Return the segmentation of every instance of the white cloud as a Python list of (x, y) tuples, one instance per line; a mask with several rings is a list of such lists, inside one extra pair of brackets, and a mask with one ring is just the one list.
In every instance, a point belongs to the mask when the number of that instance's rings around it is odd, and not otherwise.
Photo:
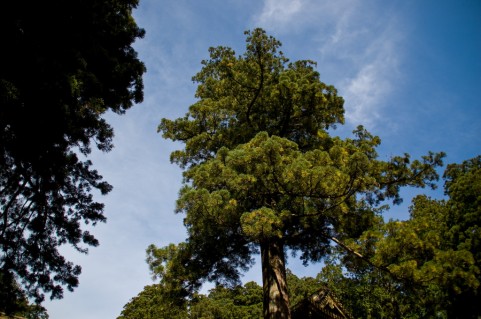
[(344, 89), (345, 93), (345, 98), (348, 102), (346, 113), (346, 120), (354, 125), (358, 124), (369, 125), (379, 119), (379, 103), (388, 92), (390, 88), (389, 83), (380, 81), (383, 76), (382, 71), (379, 64), (371, 64), (363, 67), (354, 78), (348, 80)]
[(397, 44), (395, 39), (390, 39), (386, 34), (380, 34), (377, 40), (373, 41), (367, 46), (361, 54), (352, 61), (356, 71), (356, 73), (348, 77), (341, 83), (340, 88), (346, 100), (346, 118), (349, 123), (353, 125), (362, 124), (366, 126), (376, 126), (387, 107), (388, 100), (396, 83), (400, 78), (398, 67), (400, 58), (396, 52)]
[(317, 61), (323, 79), (336, 86), (345, 100), (346, 118), (348, 124), (354, 126), (361, 124), (371, 128), (379, 125), (379, 121), (386, 109), (386, 103), (400, 78), (398, 68), (402, 55), (402, 31), (396, 12), (390, 11), (388, 7), (382, 5), (382, 12), (378, 5), (372, 1), (349, 0), (327, 1), (302, 0), (292, 1), (282, 1), (266, 0), (260, 14), (254, 16), (254, 22), (279, 34), (277, 37), (285, 44), (295, 41), (310, 41), (316, 49), (306, 48), (305, 43), (298, 43), (297, 47), (302, 47), (303, 51), (298, 53), (300, 59), (309, 58)]
[(350, 1), (350, 9), (340, 10), (341, 14), (330, 37), (320, 48), (321, 54), (326, 57), (325, 62), (334, 61), (339, 71), (337, 81), (339, 90), (345, 99), (346, 118), (347, 123), (355, 126), (362, 124), (370, 128), (380, 125), (379, 121), (386, 110), (386, 104), (397, 83), (400, 79), (398, 68), (402, 55), (402, 33), (395, 17), (388, 14), (383, 15), (379, 12), (375, 12), (363, 7), (356, 1)]
[(272, 27), (276, 25), (285, 25), (291, 22), (291, 21), (303, 8), (305, 1), (301, 0), (265, 0), (264, 6), (260, 15), (256, 18), (256, 22), (261, 25), (271, 26)]
[(331, 26), (338, 21), (338, 17), (344, 15), (352, 10), (353, 4), (359, 0), (317, 1), (319, 0), (265, 0), (262, 9), (259, 13), (253, 15), (253, 23), (270, 30), (274, 30), (289, 34), (296, 32), (305, 32), (308, 28), (313, 27), (317, 28), (321, 32), (325, 32), (325, 26)]

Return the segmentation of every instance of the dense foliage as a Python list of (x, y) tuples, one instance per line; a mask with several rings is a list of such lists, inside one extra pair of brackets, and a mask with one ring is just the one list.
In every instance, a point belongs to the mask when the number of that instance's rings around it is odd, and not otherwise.
[(24, 1), (5, 1), (0, 12), (0, 31), (2, 42), (0, 65), (0, 270), (3, 277), (1, 291), (7, 291), (19, 281), (29, 297), (33, 297), (39, 302), (43, 300), (45, 291), (53, 298), (61, 298), (65, 287), (70, 290), (77, 286), (81, 267), (66, 260), (59, 252), (59, 247), (66, 244), (71, 245), (80, 252), (87, 252), (87, 246), (95, 246), (99, 243), (88, 230), (81, 227), (82, 223), (94, 225), (105, 220), (103, 205), (92, 198), (94, 193), (106, 194), (113, 188), (91, 167), (92, 163), (87, 159), (92, 143), (103, 152), (112, 149), (113, 129), (101, 116), (108, 111), (121, 114), (143, 98), (142, 74), (146, 71), (131, 45), (138, 38), (143, 37), (144, 31), (137, 26), (131, 12), (138, 5), (138, 0), (114, 0)]
[[(251, 319), (258, 319), (263, 317), (262, 312), (262, 287), (254, 282), (247, 282), (246, 284), (232, 287), (227, 287), (220, 285), (213, 288), (206, 294), (196, 294), (190, 298), (185, 298), (182, 303), (177, 303), (169, 295), (170, 290), (161, 284), (156, 284), (145, 287), (137, 296), (133, 298), (127, 303), (118, 319), (136, 319), (140, 318), (145, 319), (176, 319), (210, 319), (214, 318)], [(290, 295), (294, 305), (300, 302), (326, 285), (317, 278), (299, 278), (287, 269), (287, 278)]]
[(238, 319), (257, 319), (262, 317), (262, 288), (254, 282), (249, 282), (244, 285), (231, 288), (221, 286), (217, 286), (210, 290), (207, 295), (200, 294), (196, 294), (190, 299), (183, 300), (183, 302), (177, 302), (169, 296), (169, 290), (165, 288), (162, 284), (157, 284), (144, 287), (143, 291), (133, 298), (127, 303), (118, 319), (132, 319), (136, 318), (149, 319), (184, 319), (188, 318), (193, 319), (227, 318)]
[(434, 167), (441, 164), (442, 154), (429, 153), (420, 160), (411, 161), (409, 155), (397, 156), (387, 161), (378, 160), (376, 149), (381, 140), (359, 126), (354, 132), (354, 137), (344, 139), (330, 136), (329, 129), (343, 123), (343, 102), (333, 87), (322, 83), (313, 61), (297, 61), (290, 64), (279, 50), (280, 43), (259, 28), (247, 34), (245, 54), (238, 56), (228, 47), (210, 48), (210, 59), (202, 62), (203, 68), (193, 79), (199, 84), (196, 95), (198, 99), (185, 116), (176, 120), (163, 119), (159, 127), (164, 137), (185, 143), (184, 149), (172, 153), (171, 159), (185, 169), (184, 182), (177, 204), (177, 212), (184, 213), (188, 237), (184, 243), (159, 249), (149, 247), (149, 262), (154, 273), (180, 296), (194, 293), (205, 279), (222, 284), (238, 284), (240, 271), (248, 269), (252, 262), (252, 256), (260, 251), (262, 261), (264, 318), (289, 318), (289, 299), (286, 282), (285, 251), (299, 252), (304, 263), (323, 260), (331, 249), (330, 240), (338, 242), (351, 237), (355, 238), (372, 225), (385, 200), (401, 201), (399, 191), (402, 186), (433, 186), (438, 177)]
[[(357, 243), (353, 242), (351, 248), (363, 252), (369, 263), (340, 251), (340, 259), (333, 259), (329, 266), (323, 270), (323, 279), (343, 298), (344, 302), (358, 318), (479, 318), (481, 311), (480, 299), (481, 269), (480, 243), (481, 239), (481, 157), (477, 156), (460, 164), (449, 164), (444, 174), (446, 199), (438, 200), (422, 195), (413, 199), (409, 219), (405, 221), (380, 222), (378, 226), (366, 231)], [(340, 270), (347, 265), (348, 272)]]
[[(481, 264), (479, 252), (481, 216), (481, 155), (460, 164), (449, 164), (444, 174), (446, 199), (439, 200), (420, 195), (413, 199), (408, 220), (383, 222), (382, 218), (359, 238), (345, 243), (347, 250), (340, 246), (326, 260), (326, 264), (316, 278), (299, 278), (287, 270), (287, 282), (291, 304), (296, 305), (320, 289), (329, 289), (348, 313), (354, 318), (480, 318), (481, 308), (479, 303)], [(253, 282), (231, 288), (217, 285), (208, 295), (195, 294), (192, 298), (179, 298), (171, 293), (174, 289), (164, 286), (165, 282), (145, 287), (143, 291), (126, 305), (119, 319), (152, 318), (262, 318), (262, 288)], [(169, 254), (175, 254), (175, 246), (171, 244)]]

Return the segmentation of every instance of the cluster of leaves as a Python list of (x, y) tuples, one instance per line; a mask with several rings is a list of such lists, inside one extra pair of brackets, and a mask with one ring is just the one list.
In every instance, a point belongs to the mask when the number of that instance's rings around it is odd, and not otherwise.
[(151, 319), (208, 319), (221, 318), (244, 319), (257, 319), (262, 317), (262, 288), (254, 282), (249, 282), (244, 285), (231, 288), (221, 286), (217, 286), (209, 291), (208, 295), (198, 294), (180, 303), (175, 299), (170, 298), (169, 291), (161, 284), (157, 284), (144, 287), (143, 291), (133, 298), (127, 303), (118, 319), (132, 319), (136, 318)]
[(320, 75), (315, 69), (315, 61), (303, 60), (290, 63), (280, 50), (281, 43), (263, 30), (259, 28), (252, 31), (246, 31), (246, 52), (238, 57), (233, 49), (221, 46), (209, 49), (210, 59), (202, 61), (203, 69), (192, 78), (198, 85), (196, 93), (197, 102), (189, 107), (189, 111), (184, 117), (173, 120), (163, 118), (158, 128), (165, 138), (185, 142), (185, 149), (176, 151), (171, 154), (171, 160), (184, 168), (201, 163), (215, 156), (216, 152), (223, 147), (230, 149), (247, 142), (263, 131), (288, 139), (298, 144), (300, 149), (309, 149), (314, 145), (319, 145), (326, 130), (344, 122), (343, 99), (338, 96), (335, 88), (320, 81)]
[[(383, 222), (363, 234), (357, 243), (352, 243), (351, 248), (361, 251), (369, 262), (341, 253), (339, 258), (323, 270), (323, 277), (338, 294), (344, 297), (345, 303), (361, 318), (427, 318), (478, 318), (481, 314), (479, 299), (481, 295), (480, 285), (481, 263), (480, 247), (481, 237), (481, 156), (461, 163), (448, 165), (444, 175), (447, 200), (437, 200), (421, 195), (413, 199), (409, 220)], [(348, 274), (342, 272), (343, 264), (349, 270)]]
[[(106, 195), (112, 188), (92, 167), (91, 161), (80, 159), (90, 154), (92, 142), (102, 151), (109, 151), (112, 147), (113, 129), (101, 116), (108, 111), (121, 114), (143, 98), (142, 74), (146, 71), (131, 45), (138, 38), (143, 37), (144, 31), (137, 26), (131, 12), (138, 4), (138, 0), (81, 0), (57, 1), (6, 1), (0, 13), (0, 33), (5, 49), (1, 51), (0, 66), (0, 270), (5, 278), (13, 276), (21, 283), (28, 296), (39, 302), (44, 299), (44, 292), (50, 293), (52, 298), (62, 298), (64, 285), (70, 290), (78, 285), (79, 266), (67, 261), (59, 252), (58, 247), (68, 243), (80, 252), (87, 252), (87, 246), (95, 246), (99, 243), (89, 231), (82, 228), (81, 223), (94, 225), (105, 220), (103, 205), (93, 200), (93, 191)], [(12, 287), (2, 287), (5, 292)]]

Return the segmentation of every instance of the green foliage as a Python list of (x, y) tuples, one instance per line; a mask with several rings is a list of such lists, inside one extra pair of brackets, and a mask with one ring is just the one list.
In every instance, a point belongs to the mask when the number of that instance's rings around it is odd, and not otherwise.
[(481, 222), (479, 195), (481, 178), (481, 165), (480, 156), (460, 164), (449, 164), (444, 175), (447, 200), (435, 200), (422, 195), (414, 198), (410, 210), (410, 219), (405, 221), (392, 221), (382, 223), (363, 234), (357, 244), (353, 242), (351, 247), (370, 258), (370, 265), (342, 253), (342, 259), (350, 272), (346, 275), (340, 271), (341, 264), (333, 263), (323, 271), (323, 278), (339, 289), (345, 302), (359, 318), (427, 318), (478, 318), (481, 314), (479, 303), (480, 289), (480, 261), (479, 248), (480, 234), (477, 230)]
[(321, 82), (313, 61), (298, 61), (290, 64), (279, 50), (281, 43), (267, 34), (261, 29), (246, 32), (246, 52), (238, 57), (232, 49), (225, 47), (209, 48), (210, 59), (202, 62), (202, 70), (192, 78), (198, 85), (196, 96), (199, 100), (189, 108), (189, 112), (183, 117), (175, 120), (163, 119), (159, 127), (164, 138), (185, 142), (185, 149), (173, 152), (170, 159), (183, 167), (200, 163), (214, 156), (221, 147), (231, 148), (251, 140), (258, 132), (265, 131), (272, 135), (284, 137), (298, 144), (301, 149), (308, 149), (315, 145), (319, 145), (328, 128), (344, 121), (343, 99), (337, 96), (337, 89)]
[(0, 268), (4, 276), (15, 276), (29, 296), (41, 302), (46, 292), (53, 298), (62, 298), (64, 286), (70, 291), (77, 286), (81, 267), (66, 260), (57, 249), (66, 243), (84, 254), (89, 246), (98, 246), (98, 240), (80, 225), (84, 223), (94, 225), (107, 219), (103, 214), (103, 204), (93, 201), (93, 191), (106, 195), (112, 188), (92, 166), (90, 160), (83, 160), (76, 154), (89, 155), (92, 143), (103, 152), (112, 149), (113, 129), (101, 116), (109, 111), (121, 114), (143, 98), (142, 75), (146, 69), (131, 44), (145, 32), (137, 26), (131, 12), (139, 4), (137, 0), (120, 1), (116, 0), (28, 1), (5, 1), (0, 14), (0, 32), (3, 44), (9, 50), (2, 50), (0, 62)]
[(481, 156), (468, 160), (460, 164), (449, 164), (444, 175), (446, 181), (445, 186), (445, 191), (450, 199), (447, 205), (450, 211), (447, 220), (448, 225), (450, 226), (448, 238), (453, 244), (451, 248), (463, 249), (471, 251), (478, 262), (481, 261)]
[(168, 293), (166, 294), (163, 286), (158, 284), (144, 287), (143, 291), (129, 301), (124, 307), (118, 319), (136, 319), (140, 318), (145, 319), (182, 319), (187, 318), (187, 308), (185, 303), (176, 303), (169, 298)]
[[(447, 204), (449, 211), (447, 222), (449, 230), (445, 235), (445, 239), (448, 244), (450, 249), (461, 252), (466, 260), (472, 255), (474, 263), (470, 263), (470, 270), (468, 274), (462, 273), (450, 277), (450, 287), (449, 296), (452, 306), (450, 310), (450, 315), (459, 314), (468, 318), (473, 318), (481, 316), (481, 306), (479, 303), (481, 296), (481, 281), (480, 277), (481, 273), (481, 155), (474, 158), (467, 160), (460, 164), (454, 164), (448, 165), (444, 175), (445, 181), (445, 192), (449, 197)], [(476, 275), (476, 279), (471, 277)]]
[(237, 286), (231, 289), (222, 286), (218, 286), (211, 290), (207, 296), (199, 296), (191, 308), (191, 313), (189, 318), (196, 319), (220, 319), (224, 318), (241, 319), (257, 319), (262, 318), (262, 288), (254, 282), (249, 282), (242, 286)]
[[(174, 303), (168, 296), (170, 292), (162, 283), (144, 287), (143, 291), (133, 298), (127, 303), (118, 319), (135, 319), (139, 318), (146, 319), (154, 318), (211, 319), (223, 319), (227, 318), (238, 319), (257, 319), (262, 318), (262, 287), (254, 282), (248, 282), (242, 286), (227, 287), (219, 285), (210, 290), (207, 295), (199, 294), (194, 294), (191, 299), (186, 298), (182, 304)], [(309, 277), (299, 278), (287, 269), (287, 279), (289, 288), (289, 292), (293, 305), (308, 297), (326, 285), (317, 278), (313, 278)]]
[[(300, 253), (303, 262), (320, 261), (331, 250), (330, 239), (357, 237), (375, 222), (384, 202), (390, 198), (395, 204), (400, 202), (399, 190), (403, 186), (423, 187), (427, 185), (434, 187), (438, 176), (434, 168), (442, 163), (443, 154), (430, 154), (412, 162), (409, 155), (393, 157), (390, 161), (377, 160), (376, 148), (381, 140), (360, 127), (355, 130), (353, 138), (342, 139), (330, 136), (327, 130), (343, 123), (343, 99), (337, 96), (335, 88), (322, 83), (312, 61), (299, 61), (291, 63), (278, 51), (280, 43), (260, 29), (247, 33), (246, 53), (237, 57), (232, 49), (223, 47), (210, 48), (210, 59), (202, 62), (203, 68), (193, 79), (199, 84), (196, 95), (198, 100), (184, 117), (174, 120), (163, 119), (159, 127), (165, 138), (184, 142), (185, 148), (171, 153), (171, 160), (184, 168), (184, 184), (177, 202), (177, 213), (185, 213), (184, 223), (188, 232), (188, 239), (176, 248), (177, 253), (170, 255), (165, 253), (167, 248), (149, 248), (149, 263), (156, 266), (152, 268), (165, 284), (173, 279), (180, 281), (174, 284), (187, 294), (192, 293), (206, 279), (221, 284), (238, 285), (239, 273), (252, 265), (252, 255), (258, 252), (260, 247), (270, 257), (262, 262), (263, 272), (284, 277), (285, 269), (270, 271), (269, 267), (285, 264), (283, 251), (287, 248)], [(284, 287), (285, 277), (266, 280)], [(278, 295), (285, 296), (288, 291), (279, 291)], [(282, 312), (289, 308), (284, 303)]]
[(294, 306), (303, 300), (307, 299), (309, 297), (313, 294), (318, 292), (321, 288), (325, 288), (325, 284), (316, 278), (308, 277), (299, 278), (289, 270), (287, 270), (287, 280), (290, 299), (290, 305)]
[[(135, 319), (139, 318), (146, 319), (154, 318), (211, 319), (223, 319), (227, 318), (236, 319), (257, 319), (262, 318), (262, 287), (256, 283), (251, 281), (246, 283), (242, 286), (227, 287), (219, 285), (210, 290), (207, 295), (200, 294), (196, 294), (189, 298), (183, 299), (183, 303), (175, 303), (169, 298), (170, 290), (161, 284), (157, 284), (144, 287), (143, 291), (133, 298), (127, 303), (118, 319)], [(295, 275), (289, 270), (287, 270), (287, 278), (292, 305), (294, 305), (325, 287), (325, 283), (320, 280), (320, 277), (316, 278), (306, 277), (300, 278)]]
[(262, 317), (262, 288), (254, 282), (249, 282), (242, 286), (237, 286), (230, 289), (222, 286), (217, 286), (209, 291), (208, 295), (195, 294), (192, 299), (185, 299), (180, 303), (176, 303), (170, 296), (170, 290), (161, 284), (146, 286), (142, 292), (125, 305), (123, 310), (118, 319), (135, 319), (139, 318), (146, 319), (184, 319), (188, 318), (195, 319), (222, 319), (226, 318), (239, 319), (257, 319)]

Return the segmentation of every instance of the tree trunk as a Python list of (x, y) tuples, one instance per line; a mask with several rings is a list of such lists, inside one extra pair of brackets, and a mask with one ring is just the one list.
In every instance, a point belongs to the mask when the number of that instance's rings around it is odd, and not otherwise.
[(261, 258), (263, 281), (263, 307), (264, 319), (290, 319), (291, 317), (289, 306), (289, 300), (287, 287), (285, 261), (285, 257), (283, 244), (279, 240), (273, 239), (269, 239), (261, 242)]

